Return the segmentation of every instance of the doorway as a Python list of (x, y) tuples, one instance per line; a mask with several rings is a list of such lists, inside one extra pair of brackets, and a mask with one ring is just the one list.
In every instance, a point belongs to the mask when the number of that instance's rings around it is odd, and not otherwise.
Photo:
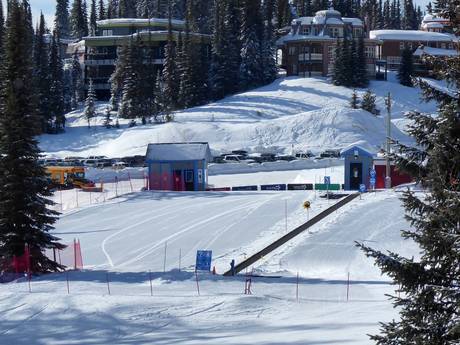
[(183, 185), (182, 180), (183, 182), (182, 175), (182, 170), (174, 170), (173, 173), (173, 190), (176, 191), (183, 191)]
[(362, 178), (363, 174), (362, 163), (350, 163), (350, 190), (359, 190), (360, 184), (362, 184), (363, 183)]
[(185, 170), (185, 190), (188, 191), (193, 191), (195, 190), (194, 179), (194, 170)]

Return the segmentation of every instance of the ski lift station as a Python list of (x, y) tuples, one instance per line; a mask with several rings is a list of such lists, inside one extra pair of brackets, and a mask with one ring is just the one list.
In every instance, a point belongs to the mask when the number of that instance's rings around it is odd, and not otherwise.
[(147, 149), (146, 158), (146, 163), (148, 167), (148, 190), (175, 191), (202, 191), (206, 190), (208, 179), (208, 164), (212, 158), (208, 143), (160, 143), (158, 144), (149, 144)]
[(360, 185), (365, 184), (368, 188), (369, 177), (370, 171), (373, 166), (373, 154), (358, 146), (352, 146), (348, 148), (341, 151), (341, 157), (343, 157), (345, 161), (345, 176), (344, 180), (345, 190), (359, 190)]

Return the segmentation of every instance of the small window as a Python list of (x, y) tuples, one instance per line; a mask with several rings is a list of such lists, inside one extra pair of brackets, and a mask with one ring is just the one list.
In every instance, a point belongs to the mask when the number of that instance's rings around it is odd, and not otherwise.
[(404, 42), (400, 42), (400, 43), (399, 47), (401, 51), (405, 49), (405, 45)]
[(296, 47), (294, 46), (290, 46), (289, 49), (289, 55), (295, 55), (296, 53)]
[(292, 67), (292, 73), (293, 75), (297, 75), (298, 71), (297, 68), (297, 64), (293, 64)]
[(306, 26), (305, 25), (302, 29), (302, 34), (305, 35), (310, 35), (310, 27)]
[(103, 36), (112, 36), (113, 34), (113, 30), (103, 30)]

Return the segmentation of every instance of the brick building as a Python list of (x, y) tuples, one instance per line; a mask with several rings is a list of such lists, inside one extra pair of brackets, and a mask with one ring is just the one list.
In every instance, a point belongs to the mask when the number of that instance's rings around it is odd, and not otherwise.
[(376, 53), (379, 40), (368, 38), (364, 28), (363, 22), (358, 18), (346, 18), (341, 16), (340, 12), (333, 9), (317, 11), (314, 17), (302, 17), (293, 20), (290, 32), (280, 38), (277, 42), (277, 47), (282, 53), (280, 65), (286, 70), (288, 76), (299, 76), (303, 77), (320, 76), (327, 76), (331, 74), (333, 69), (335, 57), (335, 48), (339, 40), (364, 38), (365, 52), (367, 60), (366, 65), (370, 78), (375, 76)]

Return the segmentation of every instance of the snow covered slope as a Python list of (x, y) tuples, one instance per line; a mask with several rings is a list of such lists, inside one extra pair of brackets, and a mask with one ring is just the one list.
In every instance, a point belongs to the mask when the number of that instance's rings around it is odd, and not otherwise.
[[(107, 155), (112, 157), (137, 154), (144, 154), (148, 143), (192, 141), (208, 141), (214, 151), (228, 151), (234, 149), (244, 149), (260, 152), (265, 151), (290, 153), (292, 145), (295, 150), (310, 149), (317, 152), (329, 148), (341, 148), (357, 142), (374, 151), (385, 141), (385, 125), (384, 116), (375, 116), (364, 111), (350, 109), (349, 104), (352, 90), (332, 85), (326, 80), (321, 78), (295, 78), (291, 77), (277, 80), (270, 85), (244, 93), (235, 95), (214, 103), (175, 113), (174, 123), (127, 128), (126, 121), (122, 122), (122, 128), (109, 130), (102, 127), (103, 115), (96, 120), (89, 130), (80, 110), (69, 114), (67, 133), (59, 135), (45, 135), (41, 137), (40, 146), (47, 154), (56, 156), (77, 155)], [(394, 121), (393, 136), (398, 140), (405, 141), (409, 140), (402, 131), (405, 125), (403, 117), (404, 112), (411, 110), (430, 112), (435, 110), (434, 104), (421, 104), (418, 89), (402, 86), (393, 80), (388, 82), (378, 81), (371, 82), (370, 89), (376, 93), (378, 107), (385, 114), (384, 98), (390, 91), (394, 99), (393, 112)], [(105, 104), (99, 104), (100, 113), (104, 113)], [(365, 90), (358, 90), (362, 95)]]

